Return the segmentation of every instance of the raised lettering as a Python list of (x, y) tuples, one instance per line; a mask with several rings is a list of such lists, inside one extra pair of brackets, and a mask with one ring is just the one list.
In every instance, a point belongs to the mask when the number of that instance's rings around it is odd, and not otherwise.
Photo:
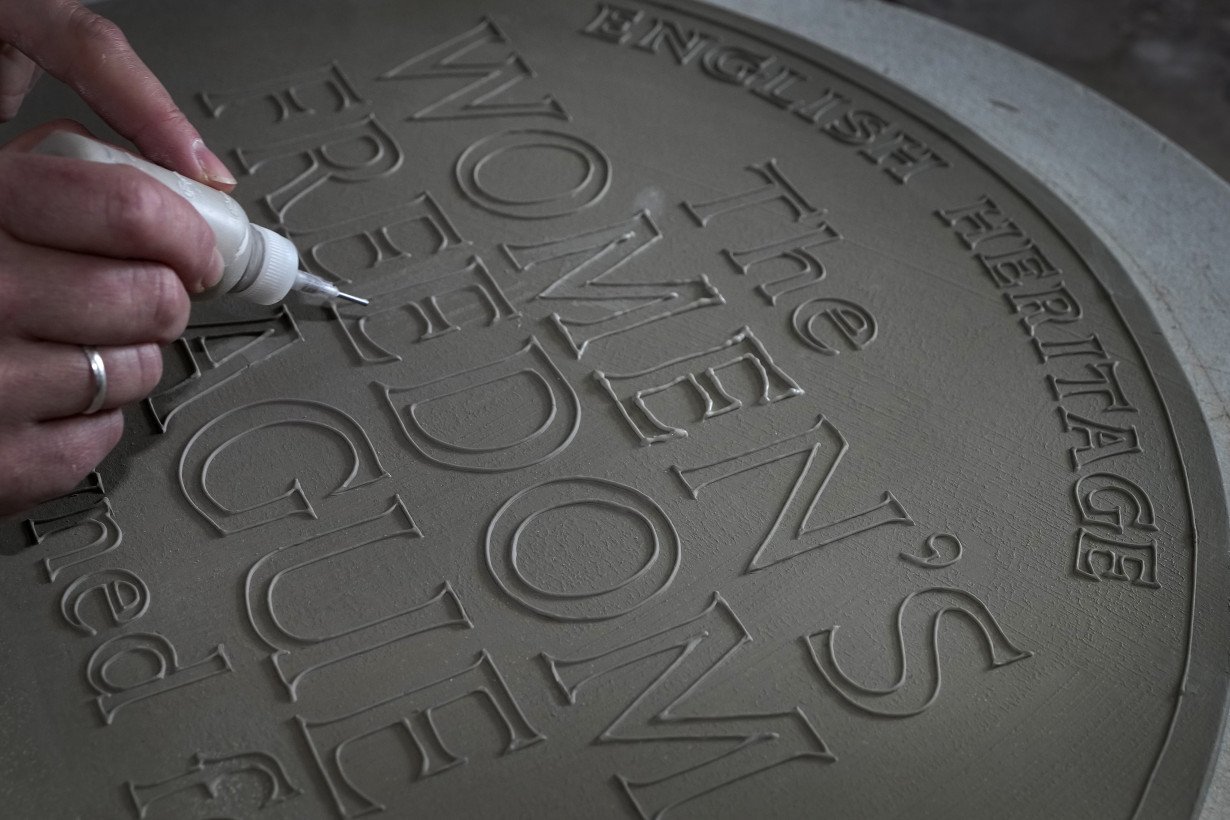
[(551, 317), (579, 360), (591, 343), (693, 310), (723, 304), (725, 300), (704, 274), (694, 279), (645, 282), (633, 281), (626, 275), (622, 281), (609, 281), (611, 277), (661, 238), (661, 234), (647, 212), (641, 212), (627, 221), (599, 230), (532, 245), (504, 245), (503, 249), (518, 271), (528, 273), (550, 261), (563, 259), (562, 272), (551, 266), (554, 278), (536, 297), (540, 300), (558, 300), (577, 304), (582, 310), (566, 317), (554, 312)]
[(1130, 543), (1097, 535), (1081, 527), (1077, 532), (1074, 570), (1078, 574), (1093, 581), (1110, 580), (1125, 580), (1136, 586), (1156, 589), (1162, 586), (1157, 580), (1156, 554), (1157, 544), (1153, 538), (1144, 543)]
[[(650, 635), (625, 641), (623, 628), (613, 636), (615, 641), (603, 640), (597, 645), (610, 647), (593, 654), (565, 659), (543, 655), (560, 689), (570, 704), (576, 704), (581, 689), (606, 675), (667, 655), (670, 663), (659, 661), (657, 677), (629, 700), (629, 705), (595, 738), (597, 743), (647, 743), (703, 741), (721, 743), (721, 751), (681, 767), (668, 752), (641, 755), (646, 764), (654, 758), (670, 760), (666, 773), (649, 773), (634, 780), (620, 773), (618, 781), (643, 818), (657, 818), (686, 803), (793, 760), (804, 759), (827, 762), (835, 760), (800, 705), (777, 713), (754, 712), (708, 715), (690, 704), (696, 696), (713, 689), (716, 681), (729, 672), (734, 655), (753, 639), (723, 598), (718, 594), (703, 612)], [(588, 638), (585, 644), (587, 649), (596, 642)]]
[(907, 718), (921, 714), (933, 706), (941, 693), (942, 675), (939, 640), (946, 615), (962, 616), (975, 627), (990, 656), (990, 669), (1000, 668), (1032, 656), (1032, 652), (1021, 650), (1011, 641), (983, 601), (968, 592), (958, 589), (936, 587), (909, 594), (899, 606), (895, 622), (896, 644), (900, 670), (895, 680), (886, 687), (873, 687), (856, 682), (843, 671), (835, 652), (837, 625), (803, 638), (817, 669), (825, 680), (844, 701), (867, 714), (890, 718)]
[[(223, 535), (266, 525), (293, 516), (318, 517), (308, 494), (321, 501), (374, 483), (388, 477), (367, 435), (354, 419), (330, 405), (305, 400), (277, 399), (244, 405), (220, 415), (199, 429), (186, 444), (179, 463), (179, 483), (189, 503)], [(215, 483), (211, 479), (225, 462), (226, 451), (237, 445), (236, 453), (255, 443), (249, 439), (279, 428), (294, 431), (308, 441), (298, 452), (312, 455), (313, 463), (320, 459), (322, 444), (341, 453), (342, 460), (349, 462), (344, 472), (322, 487), (317, 480), (305, 488), (298, 477), (292, 477), (284, 493), (262, 498), (261, 485), (274, 485), (268, 492), (276, 493), (284, 484), (270, 480), (271, 475), (284, 475), (291, 465), (279, 463), (269, 465), (269, 471), (234, 470)], [(312, 442), (311, 438), (324, 436), (322, 441)]]
[(997, 253), (976, 253), (975, 257), (983, 267), (994, 284), (1001, 289), (1016, 287), (1027, 281), (1038, 281), (1060, 275), (1062, 271), (1055, 266), (1033, 242), (1030, 241), (1022, 247)]
[(149, 607), (150, 593), (148, 587), (142, 579), (130, 571), (121, 569), (105, 569), (81, 576), (66, 588), (61, 597), (61, 613), (69, 625), (88, 635), (98, 635), (99, 628), (90, 623), (87, 615), (82, 613), (82, 606), (88, 599), (95, 598), (102, 604), (101, 609), (110, 622), (103, 629), (122, 626), (141, 617)]
[[(627, 614), (656, 599), (668, 589), (679, 569), (681, 555), (678, 535), (669, 518), (650, 497), (625, 485), (594, 478), (574, 477), (543, 482), (516, 493), (497, 510), (487, 529), (485, 547), (488, 568), (503, 591), (522, 606), (551, 619), (565, 621), (587, 621), (604, 620)], [(646, 558), (624, 578), (598, 589), (551, 589), (527, 572), (523, 564), (534, 545), (528, 529), (536, 519), (566, 510), (577, 522), (587, 512), (603, 512), (608, 529), (614, 519), (638, 542), (630, 546)], [(596, 541), (586, 547), (590, 561), (600, 546)], [(614, 563), (615, 556), (604, 556), (604, 563)], [(574, 531), (585, 531), (592, 528), (576, 526)], [(621, 543), (610, 539), (604, 543)]]
[(436, 775), (467, 763), (469, 759), (452, 751), (446, 742), (439, 710), (468, 696), (477, 696), (509, 738), (499, 753), (503, 755), (517, 752), (545, 739), (529, 722), (490, 656), (485, 651), (473, 665), (453, 672), (432, 682), (412, 688), (399, 695), (330, 720), (308, 720), (296, 717), (340, 814), (346, 818), (390, 809), (402, 817), (412, 812), (411, 805), (390, 806), (363, 791), (356, 783), (355, 774), (364, 768), (356, 759), (361, 754), (361, 742), (381, 732), (394, 731), (407, 735), (418, 754), (418, 770), (412, 774), (411, 782)]
[(1117, 411), (1138, 412), (1125, 395), (1117, 373), (1118, 360), (1095, 364), (1085, 364), (1084, 368), (1092, 377), (1085, 379), (1059, 378), (1053, 375), (1048, 375), (1047, 380), (1056, 399), (1061, 400), (1072, 396), (1083, 395), (1099, 396), (1104, 400), (1100, 409), (1109, 412)]
[(767, 404), (804, 394), (797, 383), (778, 366), (749, 328), (745, 327), (718, 346), (663, 362), (641, 371), (627, 374), (609, 374), (596, 370), (593, 375), (615, 402), (622, 416), (643, 444), (653, 444), (688, 435), (686, 428), (666, 423), (649, 405), (654, 398), (677, 387), (688, 392), (700, 402), (699, 422), (742, 408), (744, 401), (733, 394), (722, 381), (721, 373), (737, 368), (743, 372), (751, 372), (758, 394), (751, 398), (758, 404)]
[(691, 31), (685, 32), (673, 21), (655, 19), (649, 30), (634, 43), (635, 48), (654, 54), (658, 53), (661, 46), (665, 43), (679, 65), (686, 65), (696, 58), (712, 43), (712, 39), (702, 33)]
[(783, 202), (792, 214), (795, 222), (800, 222), (806, 218), (822, 214), (822, 211), (808, 201), (778, 167), (775, 159), (769, 159), (763, 162), (747, 166), (748, 170), (765, 183), (759, 187), (700, 203), (684, 202), (683, 207), (699, 226), (704, 227), (715, 218), (741, 209), (763, 205), (774, 202)]
[(400, 64), (381, 75), (378, 79), (390, 81), (457, 79), (468, 82), (446, 95), (416, 110), (408, 120), (439, 120), (490, 117), (513, 117), (540, 116), (568, 120), (568, 115), (555, 97), (548, 93), (536, 99), (509, 100), (510, 91), (537, 76), (493, 20), (485, 18), (477, 26)]
[(246, 174), (255, 174), (271, 166), (288, 169), (295, 174), (262, 199), (272, 217), (291, 231), (300, 232), (325, 227), (294, 223), (288, 218), (292, 209), (315, 191), (331, 183), (354, 184), (389, 176), (401, 166), (405, 155), (390, 133), (374, 116), (370, 115), (360, 120), (256, 148), (241, 148), (235, 151)]
[(889, 524), (914, 525), (912, 518), (891, 492), (886, 492), (879, 503), (865, 510), (828, 523), (820, 523), (817, 508), (849, 445), (837, 429), (822, 416), (810, 430), (769, 443), (752, 450), (698, 467), (682, 468), (676, 465), (671, 468), (695, 499), (706, 487), (753, 470), (789, 460), (801, 463), (801, 467), (788, 495), (745, 569), (749, 573)]
[[(53, 582), (63, 570), (91, 561), (114, 550), (123, 542), (123, 531), (115, 518), (111, 503), (105, 494), (101, 477), (92, 472), (89, 486), (75, 491), (56, 503), (55, 515), (27, 520), (27, 525), (34, 545), (39, 546), (46, 544), (57, 553), (44, 558), (42, 562), (49, 582)], [(83, 536), (91, 540), (81, 542), (76, 539)]]
[(308, 269), (338, 283), (358, 281), (365, 293), (383, 281), (398, 281), (408, 267), (418, 265), (453, 248), (467, 244), (430, 194), (422, 193), (392, 209), (362, 215), (319, 230), (293, 233), (308, 248), (300, 255)]
[(295, 117), (309, 116), (320, 113), (314, 104), (327, 104), (326, 114), (336, 114), (365, 103), (337, 63), (331, 62), (308, 71), (275, 78), (235, 90), (200, 93), (200, 100), (209, 116), (215, 120), (232, 108), (245, 106), (250, 103), (265, 103), (274, 113), (273, 124), (281, 124)]
[(817, 298), (802, 303), (792, 312), (791, 323), (798, 340), (827, 356), (840, 354), (838, 343), (843, 343), (850, 351), (860, 351), (876, 340), (878, 328), (875, 318), (862, 306), (848, 300), (836, 298)]
[[(98, 694), (95, 702), (106, 724), (110, 726), (119, 710), (136, 702), (197, 683), (207, 678), (231, 672), (232, 667), (224, 645), (218, 644), (201, 660), (181, 666), (175, 648), (165, 636), (157, 633), (129, 633), (115, 637), (99, 646), (90, 656), (86, 671), (87, 681)], [(129, 674), (115, 680), (114, 669), (133, 664), (148, 670), (148, 677), (134, 682)]]
[(272, 316), (263, 319), (195, 324), (189, 326), (175, 346), (187, 361), (187, 374), (152, 394), (147, 400), (147, 406), (160, 431), (166, 432), (173, 416), (190, 404), (243, 374), (252, 366), (260, 364), (277, 355), (303, 338), (289, 311), (283, 306)]
[(1075, 484), (1073, 492), (1080, 514), (1082, 524), (1089, 526), (1100, 526), (1108, 528), (1122, 535), (1128, 528), (1150, 533), (1158, 531), (1153, 505), (1145, 491), (1137, 484), (1121, 476), (1109, 473), (1094, 473), (1081, 477)]
[(475, 205), (493, 214), (520, 219), (548, 219), (576, 213), (600, 202), (610, 187), (611, 167), (609, 158), (593, 144), (567, 133), (542, 130), (515, 130), (489, 135), (473, 143), (458, 158), (454, 173), (461, 192)]
[(1060, 283), (1045, 290), (1027, 292), (1011, 291), (1004, 295), (1015, 312), (1022, 315), (1020, 323), (1032, 337), (1040, 325), (1051, 323), (1067, 324), (1082, 319), (1083, 311), (1076, 299), (1061, 282)]
[(458, 265), (419, 271), (401, 277), (396, 287), (377, 293), (365, 288), (365, 293), (373, 297), (370, 306), (330, 305), (330, 311), (342, 328), (360, 360), (366, 363), (384, 363), (400, 361), (411, 345), (460, 330), (463, 324), (488, 326), (519, 315), (479, 257), (471, 257)]
[[(292, 702), (296, 700), (303, 678), (324, 668), (430, 631), (450, 627), (472, 628), (472, 624), (448, 583), (423, 603), (415, 592), (399, 602), (367, 592), (344, 596), (344, 604), (324, 612), (312, 602), (326, 597), (308, 588), (301, 577), (327, 568), (338, 576), (383, 578), (405, 566), (405, 588), (418, 587), (407, 556), (391, 564), (387, 559), (413, 550), (422, 536), (399, 497), (390, 508), (379, 515), (270, 552), (252, 565), (245, 584), (248, 615), (255, 632), (274, 651), (269, 657)], [(304, 612), (311, 612), (310, 625), (297, 624)], [(327, 628), (320, 623), (327, 615), (329, 622)]]
[[(245, 752), (231, 755), (213, 756), (196, 753), (191, 760), (187, 771), (163, 780), (147, 784), (129, 781), (126, 785), (141, 820), (158, 816), (180, 820), (242, 816), (247, 817), (293, 798), (301, 793), (291, 782), (281, 762), (271, 754), (264, 752)], [(241, 782), (248, 783), (255, 775), (259, 783), (259, 791), (233, 787)], [(157, 804), (165, 811), (150, 810)]]
[(893, 134), (881, 135), (858, 153), (870, 160), (900, 184), (907, 184), (916, 176), (928, 170), (949, 167), (949, 163), (937, 154), (927, 144), (904, 132), (898, 132)]
[[(453, 469), (475, 472), (507, 472), (550, 460), (567, 448), (579, 429), (581, 409), (577, 396), (536, 338), (531, 337), (520, 351), (504, 358), (407, 387), (379, 385), (408, 443), (429, 461)], [(526, 424), (494, 426), (481, 417), (519, 418)]]
[(1058, 411), (1066, 433), (1080, 433), (1085, 443), (1069, 449), (1074, 470), (1079, 470), (1091, 463), (1115, 456), (1133, 454), (1142, 452), (1137, 431), (1134, 426), (1122, 427), (1097, 422), (1073, 414), (1061, 407)]
[(595, 17), (582, 29), (582, 33), (599, 39), (618, 44), (623, 44), (631, 34), (632, 29), (643, 15), (642, 11), (613, 5), (606, 3), (600, 3)]
[(775, 305), (780, 297), (822, 280), (826, 274), (825, 266), (815, 254), (812, 249), (841, 239), (841, 234), (822, 218), (812, 217), (807, 220), (809, 230), (802, 234), (779, 240), (754, 248), (742, 251), (726, 250), (722, 252), (742, 274), (747, 275), (753, 267), (779, 260), (798, 266), (798, 272), (788, 274), (756, 286), (756, 291), (771, 305)]

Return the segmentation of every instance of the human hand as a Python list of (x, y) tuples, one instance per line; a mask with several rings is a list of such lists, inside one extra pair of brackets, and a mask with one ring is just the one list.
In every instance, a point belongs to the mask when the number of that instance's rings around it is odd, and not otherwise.
[(130, 47), (122, 32), (112, 23), (71, 0), (0, 0), (0, 123), (15, 116), (25, 96), (43, 70), (70, 86), (119, 134), (132, 141), (146, 158), (218, 189), (229, 190), (236, 183), (224, 164), (205, 146), (201, 138), (161, 84)]
[[(60, 122), (26, 133), (0, 151), (0, 518), (70, 490), (110, 451), (122, 433), (121, 405), (144, 397), (160, 380), (162, 361), (158, 346), (181, 334), (188, 317), (188, 294), (216, 283), (222, 271), (211, 230), (183, 199), (136, 169), (31, 154), (27, 151), (57, 126), (85, 132), (78, 124)], [(13, 117), (42, 69), (71, 86), (115, 131), (132, 141), (146, 157), (184, 175), (226, 191), (235, 186), (233, 178), (114, 25), (72, 0), (0, 0), (0, 123)], [(94, 372), (84, 346), (97, 347), (106, 371), (106, 399), (98, 413), (83, 415), (95, 396)]]
[[(159, 346), (181, 335), (189, 315), (189, 292), (199, 292), (220, 280), (223, 266), (211, 229), (186, 200), (135, 168), (28, 153), (29, 149), (58, 127), (86, 133), (80, 125), (61, 121), (28, 132), (0, 150), (0, 518), (71, 490), (117, 443), (124, 427), (120, 406), (141, 399), (158, 384), (163, 366)], [(106, 368), (106, 399), (98, 413), (83, 415), (97, 391), (85, 346), (97, 347)]]

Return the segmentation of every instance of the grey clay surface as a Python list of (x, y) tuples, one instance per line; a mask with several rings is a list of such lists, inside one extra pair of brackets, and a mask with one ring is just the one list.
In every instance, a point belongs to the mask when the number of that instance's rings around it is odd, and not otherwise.
[[(885, 82), (815, 47), (710, 9), (670, 3), (211, 4), (175, 10), (177, 39), (149, 3), (107, 9), (241, 174), (240, 198), (255, 218), (292, 236), (312, 268), (373, 299), (371, 309), (201, 304), (186, 339), (168, 353), (168, 379), (89, 489), (47, 507), (5, 543), (3, 794), (15, 816), (450, 816), (823, 815), (846, 817), (1164, 817), (1193, 814), (1215, 749), (1225, 696), (1226, 586), (1224, 500), (1207, 433), (1182, 373), (1131, 283), (1077, 217), (969, 132)], [(66, 97), (46, 92), (28, 120), (73, 110)]]

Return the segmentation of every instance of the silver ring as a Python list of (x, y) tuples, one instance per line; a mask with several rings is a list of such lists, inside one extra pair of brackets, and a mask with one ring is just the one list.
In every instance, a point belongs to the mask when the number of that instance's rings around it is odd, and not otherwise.
[(106, 403), (108, 381), (104, 361), (96, 348), (91, 346), (82, 346), (82, 350), (88, 360), (94, 385), (94, 393), (92, 399), (87, 408), (83, 411), (83, 415), (90, 415), (98, 412)]

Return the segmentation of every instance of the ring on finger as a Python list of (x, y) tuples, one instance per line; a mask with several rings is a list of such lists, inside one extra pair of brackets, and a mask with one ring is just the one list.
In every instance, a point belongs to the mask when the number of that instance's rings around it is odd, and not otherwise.
[(106, 402), (108, 381), (104, 362), (97, 348), (90, 346), (82, 346), (82, 350), (89, 364), (94, 391), (91, 401), (82, 414), (91, 415), (100, 411)]

